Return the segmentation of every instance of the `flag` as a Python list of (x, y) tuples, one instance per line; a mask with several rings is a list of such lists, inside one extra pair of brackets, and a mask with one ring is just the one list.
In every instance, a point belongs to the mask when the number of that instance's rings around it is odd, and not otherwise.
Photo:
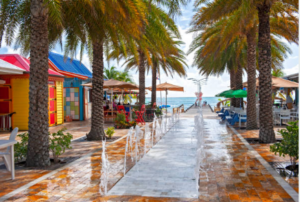
[(156, 72), (156, 79), (159, 80), (160, 80), (160, 78), (158, 70)]

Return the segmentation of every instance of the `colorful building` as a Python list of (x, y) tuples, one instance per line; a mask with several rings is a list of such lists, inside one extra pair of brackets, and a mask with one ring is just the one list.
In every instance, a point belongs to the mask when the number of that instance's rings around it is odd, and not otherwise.
[[(0, 92), (1, 96), (0, 103), (0, 113), (14, 113), (11, 120), (12, 128), (17, 127), (21, 130), (28, 130), (29, 104), (29, 84), (30, 64), (29, 60), (17, 54), (1, 54), (0, 57), (3, 60), (24, 70), (24, 74), (0, 74), (0, 80), (5, 81), (0, 83)], [(49, 69), (49, 77), (48, 81), (49, 95), (49, 126), (58, 125), (64, 123), (63, 114), (63, 86), (64, 76), (56, 71)]]
[(92, 75), (91, 71), (80, 62), (80, 61), (68, 58), (63, 58), (65, 57), (57, 53), (49, 52), (50, 69), (55, 71), (65, 76), (63, 85), (64, 89), (63, 88), (64, 104), (64, 117), (69, 116), (74, 120), (85, 120), (91, 118), (91, 107), (90, 96), (91, 88), (87, 87), (81, 85), (91, 81)]

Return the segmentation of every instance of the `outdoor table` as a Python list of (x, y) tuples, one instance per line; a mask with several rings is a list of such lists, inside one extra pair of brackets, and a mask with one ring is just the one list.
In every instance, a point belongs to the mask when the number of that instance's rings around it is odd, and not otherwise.
[(16, 140), (0, 140), (0, 149), (1, 149), (9, 147), (11, 148), (10, 154), (11, 162), (10, 160), (11, 166), (11, 175), (13, 181), (15, 178), (15, 174), (14, 159), (14, 144), (18, 143), (17, 142)]

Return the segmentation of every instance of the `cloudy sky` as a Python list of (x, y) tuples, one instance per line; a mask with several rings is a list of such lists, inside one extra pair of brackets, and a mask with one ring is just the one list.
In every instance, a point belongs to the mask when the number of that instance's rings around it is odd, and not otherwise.
[[(187, 74), (186, 78), (181, 78), (175, 75), (174, 78), (168, 77), (164, 74), (161, 75), (161, 82), (167, 82), (172, 83), (178, 85), (184, 86), (185, 92), (171, 92), (167, 95), (170, 97), (194, 97), (197, 89), (195, 85), (192, 81), (187, 80), (187, 78), (194, 78), (200, 79), (205, 77), (198, 74), (198, 70), (192, 66), (193, 60), (193, 54), (189, 54), (191, 55), (186, 56), (188, 65)], [(191, 3), (186, 6), (182, 8), (182, 15), (175, 19), (181, 34), (182, 40), (185, 44), (182, 48), (186, 53), (191, 42), (193, 38), (193, 34), (188, 34), (187, 31), (189, 27), (190, 22), (194, 13), (193, 7), (193, 3)], [(207, 83), (202, 88), (203, 96), (206, 97), (213, 96), (218, 93), (229, 88), (229, 77), (228, 72), (218, 77), (213, 76), (209, 77)], [(292, 54), (288, 56), (283, 65), (285, 74), (299, 73), (299, 47), (294, 44), (289, 44), (292, 51)], [(0, 50), (0, 54), (11, 53), (19, 53), (19, 49), (15, 50), (13, 48), (6, 46), (4, 41)], [(109, 66), (115, 66), (121, 70), (125, 68), (122, 67), (122, 63), (119, 64), (115, 61), (109, 61)], [(91, 66), (87, 55), (84, 55), (82, 63), (91, 69)], [(132, 76), (135, 82), (138, 84), (138, 73), (135, 71), (131, 71)], [(146, 75), (146, 86), (151, 86), (151, 74)], [(63, 54), (63, 51), (57, 46), (53, 51)], [(148, 92), (147, 98), (151, 96), (151, 92)], [(106, 62), (104, 67), (108, 67), (108, 63)], [(246, 81), (246, 75), (244, 75), (244, 81)]]

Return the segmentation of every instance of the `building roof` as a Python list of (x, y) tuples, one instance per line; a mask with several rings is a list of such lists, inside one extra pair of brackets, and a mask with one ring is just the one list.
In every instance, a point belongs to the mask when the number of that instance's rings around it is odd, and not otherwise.
[[(0, 54), (0, 59), (5, 61), (22, 69), (26, 71), (24, 72), (30, 72), (30, 63), (29, 59), (27, 59), (18, 54)], [(54, 76), (63, 76), (63, 75), (50, 69), (48, 71), (49, 75)]]
[(73, 60), (70, 58), (64, 58), (64, 56), (56, 53), (50, 52), (49, 51), (49, 56), (50, 64), (53, 69), (54, 70), (64, 75), (72, 77), (76, 77), (82, 79), (92, 78), (92, 74), (90, 70), (79, 61), (74, 59)]
[(0, 59), (0, 75), (7, 74), (23, 74), (23, 73), (25, 70), (18, 67), (12, 64)]

